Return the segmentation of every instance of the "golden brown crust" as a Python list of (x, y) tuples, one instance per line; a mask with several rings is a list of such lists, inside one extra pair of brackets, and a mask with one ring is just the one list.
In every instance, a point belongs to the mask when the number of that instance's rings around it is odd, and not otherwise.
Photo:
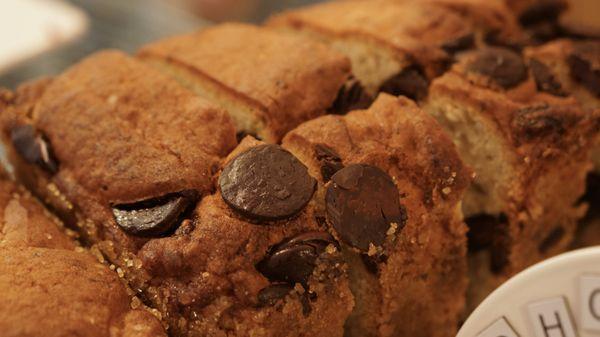
[[(337, 152), (345, 165), (356, 163), (367, 163), (381, 168), (392, 177), (401, 195), (400, 203), (407, 209), (407, 224), (397, 235), (396, 241), (388, 241), (384, 248), (388, 261), (381, 265), (374, 284), (376, 295), (355, 294), (359, 307), (369, 300), (376, 301), (375, 310), (367, 312), (357, 319), (363, 323), (349, 322), (349, 326), (371, 325), (376, 332), (367, 332), (375, 336), (450, 336), (455, 333), (448, 326), (456, 325), (464, 304), (463, 292), (466, 288), (466, 230), (458, 209), (462, 195), (471, 180), (471, 172), (462, 163), (451, 141), (442, 131), (433, 118), (425, 114), (410, 100), (381, 94), (369, 110), (351, 112), (345, 116), (325, 116), (303, 124), (288, 134), (283, 141), (283, 146), (298, 156), (315, 176), (320, 177), (320, 165), (315, 155), (315, 146), (324, 144)], [(321, 186), (326, 182), (320, 178)], [(354, 330), (353, 335), (361, 335)]]
[(177, 36), (153, 43), (140, 49), (139, 55), (144, 59), (157, 60), (189, 70), (195, 76), (197, 81), (206, 81), (215, 83), (220, 89), (233, 95), (258, 111), (259, 115), (275, 138), (269, 141), (277, 141), (289, 130), (304, 121), (321, 115), (331, 106), (344, 82), (350, 75), (350, 64), (346, 58), (316, 42), (303, 38), (289, 36), (267, 29), (249, 25), (232, 23), (221, 25), (185, 35)]
[(149, 312), (131, 309), (130, 298), (118, 277), (105, 266), (100, 264), (87, 254), (61, 249), (29, 248), (0, 248), (0, 299), (3, 304), (0, 308), (0, 327), (3, 336), (25, 337), (44, 336), (55, 337), (78, 336), (101, 337), (143, 337), (166, 336), (159, 322)]
[[(268, 24), (275, 26), (285, 26), (299, 30), (312, 30), (333, 38), (354, 38), (366, 40), (386, 49), (391, 49), (397, 54), (400, 61), (419, 64), (430, 78), (441, 73), (447, 65), (449, 55), (444, 49), (445, 45), (451, 44), (467, 36), (491, 34), (496, 34), (499, 39), (507, 38), (511, 40), (518, 39), (519, 31), (514, 21), (500, 6), (474, 4), (468, 0), (454, 2), (441, 0), (421, 1), (391, 1), (387, 0), (365, 1), (356, 0), (325, 3), (285, 12), (272, 18)], [(491, 20), (483, 20), (484, 16)]]

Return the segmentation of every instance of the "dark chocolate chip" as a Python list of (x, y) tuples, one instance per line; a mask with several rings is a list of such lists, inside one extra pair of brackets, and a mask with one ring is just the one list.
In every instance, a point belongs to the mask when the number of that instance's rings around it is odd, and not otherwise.
[(494, 239), (502, 234), (502, 227), (508, 222), (506, 217), (503, 213), (500, 216), (487, 214), (478, 214), (464, 219), (469, 229), (468, 234), (468, 241), (469, 251), (476, 252), (484, 249), (488, 249), (494, 245)]
[(566, 113), (559, 107), (553, 106), (546, 104), (541, 104), (524, 107), (518, 110), (512, 122), (512, 127), (526, 140), (538, 139), (544, 137), (559, 137), (565, 134), (566, 132), (577, 120), (572, 114)]
[(344, 167), (342, 161), (340, 157), (335, 150), (323, 144), (317, 144), (315, 147), (315, 155), (317, 159), (321, 165), (320, 171), (324, 182), (328, 182), (335, 173)]
[(420, 69), (416, 67), (409, 67), (402, 70), (401, 72), (385, 81), (379, 89), (379, 91), (391, 94), (397, 96), (402, 95), (415, 100), (420, 100), (426, 98), (428, 91), (428, 80)]
[(289, 152), (277, 145), (260, 145), (247, 150), (232, 160), (224, 169), (219, 179), (219, 183), (223, 199), (233, 210), (250, 219), (260, 221), (276, 220), (289, 218), (302, 210), (310, 200), (315, 190), (316, 180), (309, 175), (305, 166)]
[(147, 237), (157, 237), (166, 235), (173, 232), (181, 222), (181, 218), (187, 212), (197, 199), (195, 191), (181, 191), (183, 192), (169, 194), (158, 198), (154, 198), (130, 204), (121, 204), (113, 207), (113, 214), (118, 225), (126, 232), (133, 235)]
[(279, 300), (284, 298), (293, 288), (293, 286), (289, 284), (285, 283), (281, 283), (277, 284), (273, 284), (259, 291), (258, 296), (258, 302), (260, 306), (272, 306), (276, 304)]
[(353, 77), (350, 77), (339, 90), (336, 98), (329, 110), (329, 113), (343, 115), (352, 110), (365, 109), (369, 107), (373, 99), (366, 92), (360, 81)]
[(453, 40), (445, 42), (441, 47), (448, 53), (453, 54), (459, 51), (465, 50), (473, 47), (475, 42), (474, 34), (470, 33), (459, 37)]
[(543, 63), (535, 59), (531, 59), (529, 63), (530, 68), (534, 77), (538, 90), (546, 92), (553, 95), (562, 97), (567, 96), (567, 93), (563, 90), (561, 85), (552, 73), (549, 67)]
[(16, 151), (26, 162), (40, 166), (43, 169), (53, 174), (58, 171), (58, 162), (53, 153), (50, 143), (46, 137), (38, 132), (30, 125), (22, 125), (16, 127), (11, 130), (11, 141)]
[(369, 245), (381, 246), (385, 241), (388, 231), (393, 223), (397, 226), (396, 231), (401, 230), (405, 224), (406, 215), (399, 202), (399, 193), (391, 177), (379, 168), (363, 164), (354, 164), (346, 167), (333, 175), (331, 182), (327, 189), (326, 196), (326, 206), (328, 218), (342, 240), (348, 244), (365, 252), (369, 250)]
[(467, 64), (467, 70), (481, 74), (489, 77), (500, 86), (506, 89), (513, 87), (525, 80), (527, 75), (527, 69), (520, 55), (510, 50), (503, 48), (490, 48), (492, 47), (481, 50), (477, 53), (474, 59)]
[(539, 252), (543, 254), (547, 253), (550, 249), (560, 242), (560, 240), (565, 236), (566, 232), (564, 228), (565, 227), (559, 226), (549, 233), (547, 237), (539, 244), (538, 248)]
[(239, 144), (246, 136), (251, 136), (256, 139), (259, 140), (263, 140), (254, 133), (242, 130), (236, 133), (236, 138)]
[(566, 8), (565, 2), (562, 0), (538, 0), (532, 5), (524, 11), (521, 14), (519, 18), (520, 23), (526, 26), (537, 23), (541, 21), (555, 21), (558, 17), (561, 12)]
[(574, 43), (574, 52), (568, 57), (571, 76), (577, 81), (587, 88), (593, 95), (600, 97), (600, 42), (588, 41)]
[(329, 234), (320, 232), (309, 232), (297, 236), (287, 240), (271, 248), (265, 258), (256, 265), (257, 269), (271, 281), (285, 282), (293, 284), (300, 283), (305, 286), (314, 269), (317, 259), (329, 244), (335, 244), (334, 240)]

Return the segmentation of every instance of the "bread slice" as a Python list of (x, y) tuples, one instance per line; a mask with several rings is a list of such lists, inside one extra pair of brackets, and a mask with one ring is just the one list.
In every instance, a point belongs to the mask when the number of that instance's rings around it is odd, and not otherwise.
[[(462, 196), (471, 178), (471, 171), (463, 165), (452, 143), (432, 117), (421, 110), (411, 100), (381, 94), (369, 109), (353, 111), (345, 116), (324, 116), (303, 124), (286, 135), (281, 145), (302, 161), (319, 183), (317, 193), (322, 213), (317, 214), (342, 244), (342, 251), (350, 269), (350, 286), (355, 298), (354, 311), (346, 323), (346, 336), (384, 336), (447, 337), (454, 336), (464, 305), (466, 285), (466, 229), (460, 208)], [(342, 184), (342, 189), (361, 185), (345, 184), (344, 179), (335, 177), (364, 164), (374, 166), (389, 175), (398, 193), (376, 191), (362, 199), (352, 199), (336, 204), (329, 199), (336, 184)], [(389, 209), (378, 193), (387, 193), (384, 199), (403, 209), (404, 219), (375, 229), (375, 218), (383, 215), (387, 220)], [(344, 227), (366, 214), (370, 214), (365, 225), (368, 230), (365, 235), (369, 237), (375, 232), (381, 231), (382, 242), (361, 238), (348, 238), (357, 227)], [(348, 204), (356, 212), (354, 217), (338, 219), (335, 210)], [(366, 172), (362, 177), (370, 177)]]
[[(578, 40), (560, 39), (540, 46), (527, 48), (524, 52), (532, 71), (538, 89), (554, 95), (561, 96), (571, 95), (577, 99), (584, 109), (590, 110), (590, 112), (600, 110), (600, 40)], [(594, 161), (596, 172), (600, 173), (600, 139), (592, 157)]]
[(426, 94), (428, 81), (442, 73), (452, 61), (452, 54), (459, 50), (468, 49), (487, 40), (491, 40), (504, 44), (512, 44), (519, 39), (520, 32), (514, 19), (504, 7), (494, 4), (481, 4), (468, 0), (455, 1), (443, 0), (412, 1), (408, 0), (400, 1), (381, 0), (369, 1), (354, 0), (331, 2), (288, 11), (273, 17), (266, 24), (284, 31), (310, 37), (326, 43), (348, 56), (352, 62), (353, 73), (372, 95), (380, 91), (396, 95), (401, 94), (414, 99), (422, 99)]
[(525, 63), (519, 54), (500, 48), (489, 48), (468, 54), (445, 75), (433, 81), (424, 109), (434, 116), (454, 139), (464, 161), (476, 171), (476, 177), (463, 202), (463, 210), (470, 226), (470, 245), (472, 249), (472, 271), (475, 277), (470, 300), (473, 306), (505, 279), (535, 262), (566, 250), (572, 241), (577, 222), (585, 213), (587, 205), (578, 203), (585, 190), (586, 175), (591, 170), (590, 150), (597, 134), (598, 116), (582, 110), (574, 99), (554, 96), (538, 91)]
[(147, 45), (138, 52), (139, 57), (173, 77), (200, 96), (208, 99), (227, 110), (234, 121), (238, 131), (254, 135), (268, 142), (278, 142), (285, 133), (302, 122), (323, 114), (332, 107), (341, 89), (350, 76), (350, 63), (344, 56), (319, 43), (303, 38), (289, 36), (267, 29), (249, 25), (232, 23), (215, 26), (195, 33), (173, 37)]

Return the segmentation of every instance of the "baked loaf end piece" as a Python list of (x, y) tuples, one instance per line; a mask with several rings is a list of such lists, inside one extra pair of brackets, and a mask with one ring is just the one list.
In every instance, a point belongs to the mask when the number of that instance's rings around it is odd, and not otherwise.
[(270, 19), (268, 25), (289, 32), (308, 36), (325, 42), (348, 56), (352, 62), (352, 70), (355, 75), (372, 95), (380, 91), (396, 95), (403, 95), (419, 100), (426, 96), (428, 81), (442, 73), (452, 61), (452, 55), (457, 51), (471, 48), (489, 39), (504, 44), (514, 44), (520, 37), (520, 32), (517, 24), (506, 8), (496, 4), (477, 3), (467, 0), (456, 1), (442, 0), (420, 1), (401, 1), (385, 0), (365, 1), (356, 0), (352, 1), (334, 1), (285, 12)]
[(133, 299), (115, 273), (106, 266), (101, 264), (89, 253), (81, 250), (59, 220), (54, 217), (24, 189), (9, 181), (5, 173), (0, 172), (0, 216), (3, 220), (0, 226), (0, 300), (0, 328), (3, 336), (46, 336), (53, 337), (79, 335), (98, 337), (155, 337), (166, 336), (158, 320), (143, 308), (137, 299)]
[[(235, 145), (235, 130), (227, 114), (199, 98), (159, 71), (119, 52), (109, 51), (95, 54), (53, 79), (41, 81), (20, 88), (5, 105), (1, 115), (3, 136), (8, 147), (9, 156), (18, 178), (70, 226), (77, 229), (88, 244), (96, 244), (128, 280), (133, 288), (141, 293), (147, 288), (148, 276), (135, 255), (140, 248), (161, 237), (173, 235), (201, 196), (214, 191), (212, 176), (218, 169), (221, 160)], [(165, 320), (172, 318), (163, 312)]]
[[(140, 50), (139, 57), (169, 74), (199, 95), (208, 99), (227, 110), (235, 122), (238, 131), (242, 134), (251, 134), (269, 142), (279, 142), (285, 133), (302, 122), (316, 117), (331, 109), (338, 109), (340, 114), (348, 110), (338, 105), (351, 105), (352, 101), (361, 98), (359, 84), (347, 85), (350, 77), (350, 63), (345, 57), (321, 44), (305, 38), (288, 36), (268, 29), (245, 24), (230, 23), (220, 25), (189, 34), (173, 37), (147, 45)], [(335, 102), (338, 94), (344, 97), (338, 98), (344, 102)]]
[(346, 324), (346, 336), (453, 336), (463, 307), (466, 284), (466, 230), (460, 209), (460, 200), (471, 178), (470, 170), (463, 165), (451, 141), (433, 119), (408, 99), (382, 94), (368, 110), (353, 111), (345, 116), (324, 116), (303, 124), (285, 136), (282, 145), (305, 163), (313, 176), (318, 177), (319, 218), (341, 243), (344, 256), (349, 265), (351, 286), (357, 304)]
[(569, 248), (577, 222), (585, 212), (586, 206), (577, 202), (584, 192), (586, 175), (591, 168), (590, 151), (593, 139), (597, 134), (598, 116), (584, 111), (573, 98), (556, 97), (539, 91), (522, 57), (506, 48), (487, 48), (467, 55), (449, 72), (432, 83), (429, 97), (424, 109), (433, 115), (453, 137), (465, 162), (473, 167), (477, 175), (463, 202), (463, 210), (470, 226), (470, 245), (478, 260), (473, 269), (476, 274), (473, 290), (477, 292), (471, 304), (476, 304), (505, 278), (542, 259)]
[[(538, 89), (552, 95), (559, 96), (573, 95), (584, 108), (590, 110), (590, 114), (600, 110), (600, 40), (577, 40), (561, 39), (536, 47), (525, 48), (524, 54), (528, 61)], [(595, 171), (600, 173), (600, 142), (594, 151), (593, 158), (595, 165)]]
[(159, 299), (158, 305), (166, 307), (172, 315), (178, 316), (179, 331), (187, 331), (188, 336), (331, 336), (342, 337), (344, 324), (353, 307), (353, 299), (348, 284), (345, 267), (336, 241), (316, 219), (312, 199), (316, 183), (299, 160), (276, 144), (267, 145), (248, 136), (226, 159), (217, 180), (218, 192), (202, 199), (191, 218), (176, 235), (147, 243), (138, 253), (144, 269), (151, 274), (150, 295)]

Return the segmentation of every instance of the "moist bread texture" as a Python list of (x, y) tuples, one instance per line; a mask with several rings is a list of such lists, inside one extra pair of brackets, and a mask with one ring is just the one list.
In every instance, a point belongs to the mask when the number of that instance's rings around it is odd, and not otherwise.
[(198, 94), (227, 110), (235, 122), (238, 132), (254, 135), (268, 142), (279, 142), (285, 133), (302, 122), (323, 114), (331, 108), (344, 84), (350, 78), (350, 63), (345, 57), (321, 44), (305, 38), (289, 36), (269, 29), (245, 24), (231, 23), (216, 26), (193, 33), (170, 38), (147, 45), (139, 51), (139, 57), (167, 73)]
[(334, 1), (285, 12), (275, 16), (268, 21), (269, 25), (287, 32), (308, 36), (326, 43), (348, 56), (352, 62), (352, 71), (371, 95), (381, 91), (397, 95), (402, 94), (414, 99), (423, 99), (426, 94), (428, 81), (442, 73), (452, 61), (452, 55), (457, 51), (471, 48), (482, 43), (486, 40), (495, 40), (504, 44), (515, 44), (519, 39), (519, 28), (507, 9), (498, 4), (475, 3), (467, 0), (461, 1), (391, 1), (387, 0), (365, 1), (356, 0), (352, 1)]
[[(410, 100), (382, 94), (368, 110), (354, 111), (345, 116), (325, 116), (303, 124), (286, 136), (282, 144), (307, 166), (311, 175), (318, 177), (319, 215), (342, 245), (342, 251), (349, 264), (350, 285), (355, 297), (354, 311), (346, 323), (346, 336), (452, 336), (455, 332), (447, 327), (456, 326), (464, 305), (464, 292), (466, 288), (466, 230), (460, 210), (460, 199), (470, 180), (470, 170), (463, 165), (451, 141), (433, 119), (421, 110)], [(359, 230), (356, 216), (370, 220), (371, 230), (382, 231), (383, 240), (378, 242), (377, 236), (362, 238), (348, 240), (347, 235)], [(380, 175), (387, 176), (400, 197), (396, 202), (402, 213), (401, 220), (394, 220), (394, 210), (386, 203), (394, 198)], [(348, 194), (344, 200), (344, 189), (367, 188), (376, 181), (383, 186), (367, 195)], [(332, 217), (332, 210), (337, 212), (346, 202), (357, 215), (349, 218)], [(384, 228), (375, 227), (374, 222), (383, 213), (388, 222)], [(362, 185), (362, 179), (372, 180)], [(385, 192), (385, 197), (378, 199), (380, 194)], [(363, 203), (371, 208), (360, 208)]]
[(473, 167), (477, 175), (463, 202), (463, 211), (470, 226), (470, 244), (473, 254), (471, 270), (479, 281), (473, 283), (471, 301), (476, 304), (503, 280), (526, 267), (542, 259), (565, 250), (570, 246), (577, 222), (585, 213), (587, 206), (578, 202), (585, 190), (585, 178), (591, 167), (590, 148), (598, 132), (598, 116), (582, 109), (574, 98), (553, 96), (537, 90), (536, 85), (520, 55), (505, 49), (482, 49), (467, 55), (447, 73), (433, 82), (424, 109), (433, 115), (453, 137), (465, 162)]

